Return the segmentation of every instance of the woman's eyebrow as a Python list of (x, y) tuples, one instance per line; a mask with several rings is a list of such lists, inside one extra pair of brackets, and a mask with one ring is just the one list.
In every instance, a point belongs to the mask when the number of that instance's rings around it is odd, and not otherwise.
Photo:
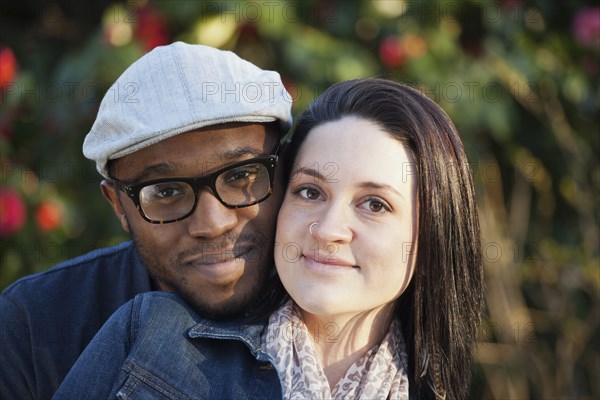
[(358, 187), (364, 188), (368, 188), (379, 189), (388, 190), (396, 194), (404, 199), (404, 195), (397, 190), (392, 186), (387, 184), (371, 181), (367, 181), (365, 182), (361, 182)]
[(300, 167), (296, 169), (292, 175), (293, 176), (297, 175), (298, 174), (303, 174), (311, 176), (318, 179), (319, 180), (325, 181), (326, 177), (321, 174), (318, 170), (312, 168), (304, 167)]

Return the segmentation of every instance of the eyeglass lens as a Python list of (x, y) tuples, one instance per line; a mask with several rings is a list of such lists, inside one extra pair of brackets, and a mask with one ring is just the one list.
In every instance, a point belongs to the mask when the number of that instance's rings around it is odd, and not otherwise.
[[(215, 181), (216, 196), (227, 206), (238, 207), (253, 204), (264, 199), (270, 193), (270, 179), (267, 167), (260, 163), (252, 163), (224, 171), (218, 175)], [(151, 220), (164, 221), (181, 218), (192, 210), (196, 201), (194, 188), (188, 183), (181, 181), (171, 181), (158, 183), (143, 187), (139, 193), (140, 206), (145, 215)]]

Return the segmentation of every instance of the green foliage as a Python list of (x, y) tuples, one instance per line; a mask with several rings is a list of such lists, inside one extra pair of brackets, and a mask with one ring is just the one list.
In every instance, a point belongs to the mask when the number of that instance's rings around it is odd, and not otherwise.
[(105, 8), (105, 3), (57, 2), (33, 10), (17, 3), (3, 6), (0, 46), (0, 160), (1, 164), (0, 199), (0, 289), (26, 274), (41, 271), (62, 260), (127, 238), (98, 191), (100, 177), (81, 153), (82, 140), (92, 124), (101, 99), (121, 72), (133, 61), (155, 46), (179, 39), (232, 50), (261, 67), (279, 71), (294, 99), (294, 113), (300, 112), (332, 82), (366, 76), (382, 76), (413, 84), (445, 108), (463, 137), (471, 162), (478, 192), (484, 244), (487, 308), (476, 356), (478, 373), (473, 385), (473, 398), (599, 398), (599, 309), (600, 269), (598, 197), (600, 182), (599, 95), (600, 9), (592, 2), (574, 0), (566, 2), (506, 0), (450, 1), (278, 1), (160, 1), (116, 3)]

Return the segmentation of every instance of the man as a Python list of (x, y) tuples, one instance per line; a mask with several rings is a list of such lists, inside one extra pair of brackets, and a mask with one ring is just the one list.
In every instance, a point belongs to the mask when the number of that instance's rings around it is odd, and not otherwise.
[(23, 278), (6, 289), (0, 296), (1, 341), (0, 370), (0, 399), (50, 398), (78, 356), (108, 317), (121, 305), (139, 293), (152, 290), (176, 291), (198, 311), (212, 318), (228, 318), (255, 308), (273, 271), (272, 255), (276, 215), (283, 194), (274, 171), (279, 140), (291, 124), (291, 98), (285, 90), (277, 73), (260, 69), (229, 52), (179, 43), (157, 48), (134, 63), (123, 73), (102, 101), (96, 121), (84, 142), (83, 153), (95, 162), (102, 177), (101, 191), (112, 207), (123, 228), (131, 234), (133, 241), (96, 251), (54, 267), (43, 273)]

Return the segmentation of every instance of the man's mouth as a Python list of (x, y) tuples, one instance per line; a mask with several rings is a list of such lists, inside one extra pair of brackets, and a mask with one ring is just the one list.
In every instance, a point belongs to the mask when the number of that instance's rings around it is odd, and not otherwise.
[(211, 265), (225, 263), (238, 260), (247, 259), (250, 254), (258, 250), (257, 246), (254, 245), (250, 246), (237, 246), (234, 248), (228, 249), (224, 249), (218, 252), (213, 252), (209, 253), (203, 252), (188, 256), (182, 260), (184, 264), (197, 265)]

